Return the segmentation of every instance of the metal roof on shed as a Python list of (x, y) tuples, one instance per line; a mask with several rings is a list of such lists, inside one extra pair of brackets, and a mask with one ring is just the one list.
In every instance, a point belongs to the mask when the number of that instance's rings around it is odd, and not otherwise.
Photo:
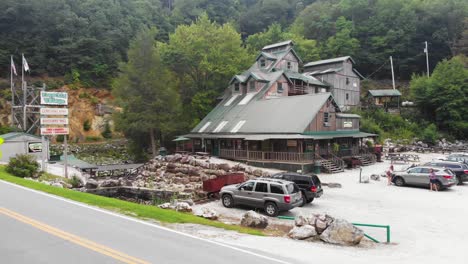
[(368, 93), (372, 95), (374, 97), (379, 97), (392, 96), (394, 97), (401, 96), (401, 94), (399, 90), (393, 89), (383, 89), (379, 90), (369, 90)]
[(35, 135), (29, 134), (22, 132), (11, 132), (6, 134), (0, 135), (0, 137), (4, 139), (5, 142), (10, 141), (14, 141), (13, 139), (20, 137), (27, 137), (35, 139), (41, 139), (41, 137)]
[(355, 64), (355, 62), (352, 58), (351, 56), (346, 56), (342, 57), (335, 58), (323, 60), (318, 61), (310, 62), (304, 65), (304, 67), (308, 67), (313, 66), (327, 64), (344, 61), (349, 60), (347, 59), (351, 60), (352, 63)]

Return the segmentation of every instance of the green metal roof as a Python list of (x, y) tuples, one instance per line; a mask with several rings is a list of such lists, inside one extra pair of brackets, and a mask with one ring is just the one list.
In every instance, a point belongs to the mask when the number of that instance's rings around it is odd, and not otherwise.
[(369, 90), (368, 93), (369, 94), (374, 97), (397, 97), (401, 96), (401, 94), (399, 90), (393, 89), (384, 89), (380, 90)]
[(330, 59), (322, 60), (318, 61), (310, 62), (304, 65), (304, 67), (308, 67), (320, 65), (333, 63), (345, 61), (349, 59), (354, 65), (355, 63), (351, 56), (345, 56), (343, 57), (334, 58)]
[(312, 132), (307, 132), (302, 134), (307, 135), (314, 137), (312, 138), (317, 139), (323, 139), (342, 138), (348, 138), (346, 137), (359, 138), (372, 137), (377, 136), (376, 134), (372, 134), (364, 132), (361, 132), (357, 130), (352, 130), (350, 131), (332, 131)]
[[(99, 167), (96, 165), (94, 165), (86, 162), (77, 158), (73, 155), (68, 155), (67, 160), (67, 164), (70, 166), (78, 168), (82, 170), (85, 169), (96, 169)], [(63, 154), (60, 158), (61, 161), (64, 161), (64, 157)]]
[(307, 83), (313, 84), (319, 86), (326, 87), (328, 87), (331, 86), (320, 81), (313, 77), (304, 75), (304, 74), (299, 73), (290, 71), (285, 71), (285, 74), (288, 79), (296, 79), (301, 80)]

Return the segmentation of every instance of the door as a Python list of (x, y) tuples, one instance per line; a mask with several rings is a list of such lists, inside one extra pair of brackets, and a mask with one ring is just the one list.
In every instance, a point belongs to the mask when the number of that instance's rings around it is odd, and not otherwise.
[(237, 194), (235, 198), (238, 203), (246, 205), (255, 206), (255, 201), (253, 197), (253, 191), (255, 186), (255, 182), (253, 181), (248, 181), (239, 187)]
[[(419, 173), (418, 174), (417, 181), (417, 185), (424, 186), (428, 186), (430, 182), (429, 177), (430, 169), (428, 168), (421, 168)], [(437, 170), (434, 170), (434, 172), (437, 172)]]
[(405, 183), (412, 185), (416, 185), (419, 183), (417, 183), (419, 178), (418, 175), (421, 169), (422, 168), (413, 168), (408, 170), (404, 176)]
[(214, 156), (218, 157), (220, 152), (220, 144), (219, 140), (213, 140), (213, 147), (212, 156)]
[(264, 199), (268, 198), (269, 195), (268, 190), (268, 184), (264, 182), (257, 182), (253, 193), (252, 196), (253, 199), (255, 203), (255, 206), (258, 207), (263, 208), (264, 204)]

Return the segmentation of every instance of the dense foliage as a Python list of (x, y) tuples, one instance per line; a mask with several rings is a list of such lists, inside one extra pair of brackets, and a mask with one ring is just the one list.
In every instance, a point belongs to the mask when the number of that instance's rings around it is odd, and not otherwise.
[(424, 76), (413, 76), (411, 83), (411, 91), (414, 100), (426, 120), (434, 120), (441, 130), (449, 131), (454, 135), (460, 138), (468, 138), (468, 58), (465, 56), (457, 56), (449, 60), (445, 60), (439, 63), (430, 77)]
[(24, 178), (27, 177), (35, 177), (38, 175), (39, 169), (39, 165), (37, 162), (35, 157), (31, 155), (23, 154), (19, 154), (14, 157), (10, 158), (9, 162), (6, 168), (6, 171), (11, 174), (20, 177)]

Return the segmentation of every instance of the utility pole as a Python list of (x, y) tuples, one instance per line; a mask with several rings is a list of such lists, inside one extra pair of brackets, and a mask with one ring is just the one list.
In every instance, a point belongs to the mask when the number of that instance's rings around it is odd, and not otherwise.
[(426, 55), (426, 59), (427, 71), (427, 77), (429, 77), (430, 76), (429, 71), (429, 66), (428, 51), (428, 44), (426, 40), (425, 42), (425, 47), (424, 51)]
[(392, 83), (394, 91), (396, 89), (395, 84), (394, 74), (393, 63), (392, 56), (390, 56), (391, 71), (392, 75)]

